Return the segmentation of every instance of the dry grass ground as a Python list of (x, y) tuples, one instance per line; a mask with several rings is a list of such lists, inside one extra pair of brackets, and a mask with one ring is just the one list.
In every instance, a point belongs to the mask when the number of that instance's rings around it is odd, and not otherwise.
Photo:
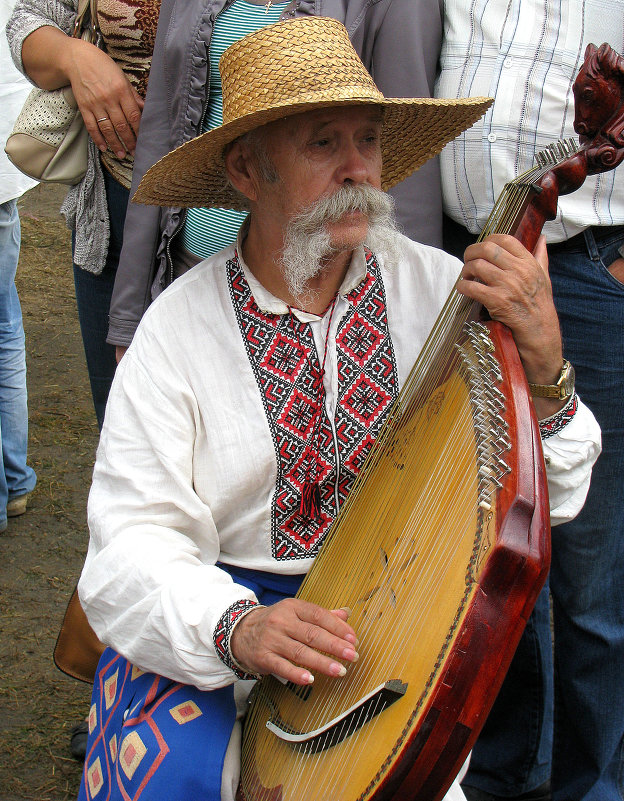
[(97, 440), (97, 429), (91, 402), (75, 307), (70, 251), (70, 236), (58, 211), (62, 197), (62, 187), (40, 186), (25, 195), (19, 205), (22, 224), (22, 249), (17, 281), (22, 306), (26, 336), (30, 420), (29, 459), (39, 478), (26, 515), (10, 520), (8, 529), (0, 538), (0, 801), (65, 801), (76, 797), (82, 766), (72, 758), (69, 749), (69, 729), (87, 713), (91, 688), (61, 674), (53, 665), (52, 654), (63, 613), (81, 567), (87, 545), (86, 500)]

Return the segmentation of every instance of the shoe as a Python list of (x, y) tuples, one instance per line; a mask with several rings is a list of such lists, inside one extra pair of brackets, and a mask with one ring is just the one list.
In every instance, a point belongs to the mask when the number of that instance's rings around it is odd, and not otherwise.
[(9, 499), (6, 507), (7, 517), (16, 517), (25, 513), (27, 508), (28, 498), (30, 493), (26, 493)]
[(520, 795), (512, 796), (504, 796), (494, 795), (477, 788), (462, 785), (462, 789), (467, 801), (552, 801), (550, 781), (548, 781), (536, 788)]
[(86, 754), (88, 734), (88, 722), (84, 720), (72, 728), (70, 742), (70, 749), (73, 757), (80, 761), (84, 761)]

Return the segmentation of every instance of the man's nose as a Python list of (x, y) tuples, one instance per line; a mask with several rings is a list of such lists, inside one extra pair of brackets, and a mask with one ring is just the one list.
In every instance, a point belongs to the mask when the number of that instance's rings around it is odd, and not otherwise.
[(369, 166), (368, 162), (354, 143), (346, 144), (341, 153), (341, 161), (338, 170), (338, 182), (358, 184), (369, 182)]

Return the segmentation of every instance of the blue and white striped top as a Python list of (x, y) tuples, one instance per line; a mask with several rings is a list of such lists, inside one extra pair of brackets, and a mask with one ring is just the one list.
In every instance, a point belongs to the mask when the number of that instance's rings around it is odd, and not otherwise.
[[(215, 22), (209, 50), (210, 73), (209, 98), (202, 131), (203, 133), (219, 126), (223, 123), (222, 108), (222, 87), (218, 63), (225, 49), (244, 36), (262, 27), (278, 22), (283, 11), (288, 4), (288, 0), (270, 6), (267, 11), (266, 6), (254, 4), (245, 0), (237, 0), (229, 8), (221, 12)], [(234, 242), (239, 228), (246, 216), (246, 212), (215, 208), (195, 208), (188, 211), (182, 234), (182, 244), (190, 252), (201, 258), (207, 258)]]

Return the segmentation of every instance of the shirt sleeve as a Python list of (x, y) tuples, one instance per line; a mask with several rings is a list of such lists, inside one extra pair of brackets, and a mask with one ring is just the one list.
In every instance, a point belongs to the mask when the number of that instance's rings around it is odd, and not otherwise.
[(157, 340), (167, 338), (167, 332), (144, 331), (120, 363), (110, 396), (98, 452), (88, 506), (90, 544), (79, 586), (80, 600), (98, 637), (139, 667), (203, 689), (215, 689), (236, 680), (236, 666), (230, 664), (229, 637), (239, 611), (258, 602), (249, 589), (233, 582), (230, 576), (216, 565), (220, 551), (219, 535), (210, 509), (193, 488), (194, 440), (199, 408), (174, 354), (170, 359)]
[(543, 436), (542, 441), (549, 491), (551, 518), (551, 525), (555, 526), (573, 519), (583, 507), (590, 484), (592, 468), (601, 451), (601, 434), (599, 426), (591, 411), (576, 395), (577, 400), (575, 413), (548, 436)]

